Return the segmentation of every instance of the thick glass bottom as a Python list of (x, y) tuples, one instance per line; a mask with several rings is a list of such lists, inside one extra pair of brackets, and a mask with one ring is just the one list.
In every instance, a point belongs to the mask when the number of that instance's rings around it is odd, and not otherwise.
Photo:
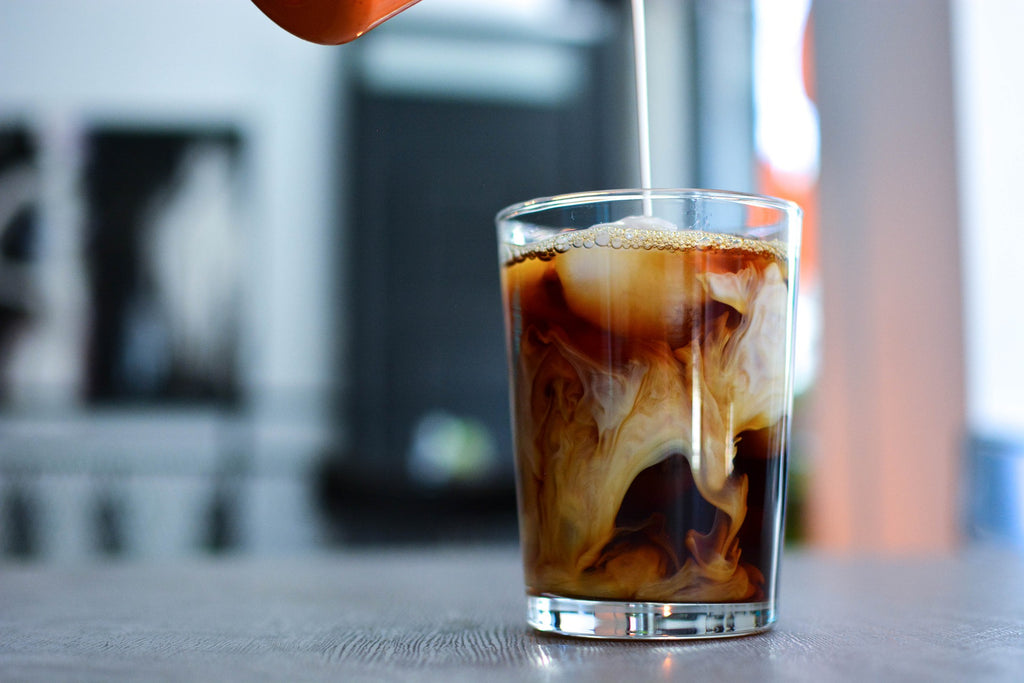
[(682, 603), (636, 602), (576, 599), (544, 594), (540, 596), (528, 595), (527, 621), (534, 628), (540, 631), (580, 637), (614, 639), (674, 639), (730, 637), (752, 634), (769, 629), (775, 621), (774, 605), (769, 602), (735, 603)]

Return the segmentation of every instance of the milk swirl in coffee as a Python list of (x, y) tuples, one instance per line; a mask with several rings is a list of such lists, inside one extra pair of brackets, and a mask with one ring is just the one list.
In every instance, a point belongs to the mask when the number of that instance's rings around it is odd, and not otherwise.
[(648, 216), (562, 234), (525, 246), (509, 247), (501, 281), (509, 327), (521, 532), (528, 590), (532, 593), (601, 599), (677, 602), (761, 601), (772, 581), (772, 541), (778, 532), (779, 474), (785, 449), (787, 393), (784, 358), (789, 323), (787, 262), (783, 244), (697, 231), (680, 231)]

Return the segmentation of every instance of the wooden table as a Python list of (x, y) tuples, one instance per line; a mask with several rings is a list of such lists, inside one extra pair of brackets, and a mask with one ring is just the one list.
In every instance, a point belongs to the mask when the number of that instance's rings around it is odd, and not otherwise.
[(536, 634), (524, 625), (519, 558), (514, 547), (358, 551), (294, 559), (206, 558), (156, 565), (124, 563), (65, 567), (0, 564), (0, 681), (122, 680), (211, 681), (253, 680), (282, 681), (408, 681), (627, 680), (933, 681), (1024, 680), (1024, 558), (989, 551), (940, 558), (856, 559), (793, 553), (784, 559), (779, 622), (772, 632), (743, 638), (675, 643), (586, 641)]

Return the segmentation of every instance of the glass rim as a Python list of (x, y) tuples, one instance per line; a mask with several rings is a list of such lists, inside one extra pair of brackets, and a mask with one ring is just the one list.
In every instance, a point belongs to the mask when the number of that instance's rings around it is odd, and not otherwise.
[(499, 223), (517, 219), (521, 217), (552, 209), (567, 208), (606, 201), (681, 199), (707, 199), (722, 202), (740, 203), (761, 208), (777, 210), (791, 217), (802, 217), (803, 209), (795, 202), (768, 195), (735, 191), (694, 188), (658, 188), (654, 189), (624, 188), (618, 189), (584, 191), (534, 198), (512, 204), (500, 210), (494, 219)]

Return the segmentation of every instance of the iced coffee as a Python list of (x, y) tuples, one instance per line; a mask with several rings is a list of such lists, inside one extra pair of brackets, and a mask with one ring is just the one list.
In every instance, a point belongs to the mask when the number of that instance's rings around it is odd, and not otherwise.
[[(673, 198), (666, 219), (657, 199), (648, 207), (654, 215), (631, 215), (579, 228), (553, 221), (546, 227), (530, 212), (505, 220), (501, 270), (509, 345), (513, 425), (524, 571), (532, 609), (613, 613), (618, 605), (648, 604), (665, 618), (685, 604), (683, 621), (696, 619), (723, 634), (736, 614), (713, 605), (743, 604), (740, 614), (762, 629), (773, 620), (774, 585), (780, 537), (790, 398), (789, 360), (793, 317), (792, 246), (784, 230), (757, 225), (772, 218), (758, 207), (737, 211), (744, 225), (728, 226), (732, 233), (711, 231), (714, 209), (704, 197), (698, 204)], [(587, 211), (559, 210), (556, 214), (576, 220)], [(645, 205), (623, 201), (615, 205), (619, 213)], [(783, 204), (783, 219), (796, 210)]]

